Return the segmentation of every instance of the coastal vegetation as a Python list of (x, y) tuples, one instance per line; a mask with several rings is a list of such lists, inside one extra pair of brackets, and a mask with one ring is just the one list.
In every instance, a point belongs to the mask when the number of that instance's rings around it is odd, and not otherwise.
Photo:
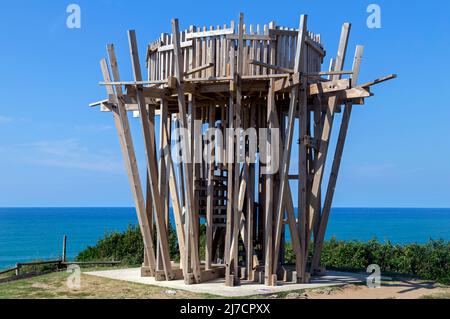
[[(116, 280), (90, 275), (85, 272), (109, 269), (108, 267), (83, 268), (79, 289), (72, 289), (66, 283), (71, 273), (65, 271), (53, 272), (40, 276), (13, 281), (0, 284), (0, 299), (16, 299), (20, 298), (33, 299), (85, 299), (108, 299), (139, 298), (150, 299), (154, 298), (161, 299), (172, 299), (176, 298), (189, 299), (200, 299), (217, 298), (217, 296), (203, 293), (197, 293), (181, 290), (136, 283), (120, 280)], [(364, 285), (349, 284), (339, 287), (327, 287), (249, 296), (252, 299), (328, 299), (332, 298), (343, 299), (377, 298), (388, 299), (414, 299), (418, 298), (435, 299), (450, 299), (450, 288), (440, 285), (431, 284), (418, 280), (403, 280), (387, 281), (383, 280), (381, 289), (370, 289)]]
[[(436, 281), (443, 284), (450, 284), (450, 242), (441, 240), (430, 240), (424, 244), (395, 245), (388, 241), (383, 243), (373, 239), (367, 242), (353, 241), (343, 241), (333, 238), (325, 242), (321, 262), (328, 269), (351, 271), (365, 271), (367, 266), (371, 264), (378, 264), (383, 274), (401, 274)], [(114, 232), (106, 234), (104, 238), (100, 239), (95, 246), (91, 246), (78, 254), (76, 261), (120, 260), (126, 265), (141, 265), (143, 260), (143, 243), (138, 226), (129, 226), (125, 232)], [(171, 259), (175, 261), (179, 259), (176, 236), (174, 230), (170, 227), (169, 231)], [(286, 244), (286, 261), (294, 261), (295, 257), (290, 244)], [(204, 255), (204, 225), (201, 225), (200, 234), (200, 253)]]

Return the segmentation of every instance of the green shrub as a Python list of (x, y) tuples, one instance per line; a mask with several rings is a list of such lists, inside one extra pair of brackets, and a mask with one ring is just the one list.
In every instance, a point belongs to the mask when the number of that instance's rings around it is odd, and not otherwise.
[(354, 241), (339, 241), (334, 238), (325, 242), (321, 259), (321, 263), (326, 267), (334, 269), (353, 270), (365, 270), (368, 265), (373, 264), (378, 264), (383, 272), (390, 272), (411, 275), (426, 279), (434, 280), (446, 284), (450, 284), (450, 242), (430, 240), (428, 243), (424, 244), (393, 245), (389, 242), (382, 244), (378, 242), (374, 239), (365, 243)]
[[(90, 246), (80, 252), (76, 258), (77, 261), (110, 261), (115, 260), (130, 265), (141, 265), (143, 261), (144, 247), (141, 233), (139, 227), (130, 225), (125, 232), (115, 232), (107, 233), (104, 238), (99, 240), (95, 246)], [(173, 260), (179, 260), (178, 245), (175, 232), (172, 227), (169, 227), (169, 248), (172, 261)], [(154, 236), (153, 241), (155, 248), (156, 246), (156, 236)], [(153, 234), (156, 234), (155, 229)]]
[[(321, 261), (322, 265), (330, 269), (334, 269), (354, 271), (364, 271), (369, 264), (378, 264), (383, 272), (411, 275), (425, 279), (434, 280), (446, 284), (450, 284), (450, 242), (431, 240), (425, 244), (394, 245), (390, 242), (381, 243), (374, 239), (367, 242), (351, 241), (339, 241), (335, 237), (324, 243)], [(121, 233), (117, 232), (109, 233), (94, 246), (89, 247), (80, 253), (76, 259), (78, 261), (95, 261), (118, 260), (130, 265), (140, 265), (143, 261), (143, 243), (140, 231), (137, 226), (129, 226), (125, 232)], [(175, 230), (170, 226), (169, 231), (169, 244), (171, 259), (178, 261), (179, 257), (178, 245)], [(205, 253), (205, 236), (206, 230), (205, 225), (201, 223), (200, 228), (199, 245), (200, 257), (203, 261)], [(290, 243), (286, 243), (285, 260), (289, 262), (295, 262), (295, 257)], [(312, 257), (312, 242), (309, 251), (309, 257)], [(154, 244), (156, 247), (156, 241), (154, 237)]]

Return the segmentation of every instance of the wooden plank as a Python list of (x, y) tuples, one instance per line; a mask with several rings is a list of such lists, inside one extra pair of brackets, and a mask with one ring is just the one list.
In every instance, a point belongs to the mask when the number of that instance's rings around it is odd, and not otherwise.
[[(212, 250), (216, 248), (212, 246), (213, 234), (213, 210), (214, 206), (213, 197), (214, 188), (213, 179), (215, 162), (214, 159), (214, 154), (213, 152), (210, 153), (212, 157), (208, 165), (207, 198), (206, 221), (206, 229), (205, 262), (205, 269), (211, 269), (212, 257), (213, 253)], [(209, 129), (215, 129), (215, 106), (211, 105), (208, 110), (208, 121)], [(216, 143), (210, 140), (209, 143)], [(211, 150), (215, 149), (211, 146)]]
[(342, 91), (338, 93), (338, 98), (339, 102), (346, 102), (341, 100), (346, 100), (359, 99), (368, 97), (372, 96), (372, 94), (367, 86), (367, 88), (358, 87), (354, 87), (347, 90)]
[[(308, 161), (308, 146), (305, 140), (310, 133), (309, 122), (310, 124), (310, 114), (307, 105), (307, 101), (308, 85), (304, 77), (301, 86), (301, 91), (299, 101), (300, 105), (299, 110), (299, 155), (298, 170), (299, 174), (298, 189), (298, 217), (299, 221), (298, 226), (300, 238), (300, 243), (301, 255), (300, 253), (301, 264), (296, 269), (297, 275), (302, 283), (307, 283), (308, 281), (306, 270), (308, 260), (309, 242), (309, 203), (310, 199), (309, 192), (310, 191), (309, 186), (310, 167)], [(307, 63), (307, 58), (305, 55), (303, 63)]]
[[(317, 215), (321, 213), (316, 211), (317, 206), (317, 198), (322, 181), (325, 164), (328, 151), (329, 142), (337, 103), (337, 98), (331, 95), (328, 99), (328, 106), (322, 130), (321, 142), (317, 159), (314, 164), (314, 174), (311, 191), (309, 214), (309, 229), (312, 230), (314, 223), (314, 218), (318, 218)], [(342, 71), (347, 48), (349, 33), (351, 26), (349, 23), (345, 23), (342, 28), (341, 36), (336, 59), (334, 71)], [(338, 80), (341, 76), (339, 75), (332, 76), (332, 80)]]
[[(294, 129), (294, 124), (297, 108), (298, 87), (294, 86), (291, 90), (290, 102), (289, 107), (286, 138), (280, 165), (280, 184), (277, 196), (277, 204), (275, 212), (276, 223), (275, 232), (275, 242), (273, 264), (273, 269), (275, 273), (277, 268), (281, 241), (281, 235), (283, 223), (282, 222), (284, 218), (284, 200), (287, 181), (287, 177), (289, 170), (292, 144)], [(306, 35), (307, 16), (303, 14), (300, 18), (300, 25), (297, 40), (297, 44), (294, 68), (294, 72), (301, 72), (304, 65), (302, 65), (303, 58), (306, 53), (304, 42)]]
[[(167, 100), (160, 100), (160, 111), (161, 109), (160, 118), (159, 147), (158, 170), (158, 187), (162, 201), (162, 208), (164, 219), (166, 231), (168, 231), (169, 219), (169, 208), (166, 202), (169, 196), (168, 191), (168, 180), (166, 164), (166, 160), (167, 156), (166, 153), (169, 146), (166, 134), (167, 128), (166, 128), (168, 116), (168, 109)], [(161, 249), (161, 245), (158, 237), (157, 256), (157, 270), (162, 270)], [(149, 120), (154, 127), (154, 107), (149, 106)], [(150, 183), (152, 182), (148, 181), (148, 186)], [(150, 190), (151, 195), (151, 189), (149, 186)]]
[[(226, 143), (226, 154), (223, 155), (226, 159), (227, 171), (227, 207), (225, 241), (224, 261), (226, 266), (225, 273), (225, 281), (226, 285), (234, 285), (234, 281), (232, 281), (231, 256), (231, 247), (233, 227), (233, 184), (233, 173), (234, 169), (233, 165), (234, 145), (234, 138), (227, 136)], [(228, 128), (233, 129), (234, 125), (234, 93), (235, 85), (234, 81), (235, 63), (234, 42), (228, 41), (230, 44), (230, 48), (229, 52), (230, 56), (230, 73), (233, 77), (229, 84), (230, 90), (227, 117), (227, 124)]]
[[(239, 278), (238, 274), (239, 270), (238, 259), (238, 246), (240, 219), (241, 214), (238, 207), (240, 179), (240, 165), (239, 160), (240, 148), (239, 146), (240, 142), (236, 139), (235, 147), (234, 149), (235, 155), (234, 159), (236, 162), (234, 166), (234, 180), (233, 207), (234, 211), (233, 222), (233, 238), (231, 250), (233, 253), (231, 257), (233, 261), (233, 272), (235, 281), (235, 285), (239, 283)], [(234, 117), (235, 125), (234, 123), (235, 130), (241, 130), (241, 113), (242, 91), (242, 82), (241, 75), (243, 74), (244, 58), (244, 42), (243, 38), (244, 32), (244, 14), (241, 12), (239, 17), (238, 34), (237, 61), (236, 80), (236, 94), (234, 108), (235, 108)]]
[[(287, 183), (285, 195), (285, 208), (287, 215), (287, 220), (291, 237), (292, 248), (295, 256), (295, 268), (298, 276), (302, 276), (300, 272), (302, 268), (302, 258), (305, 258), (302, 252), (302, 248), (300, 242), (300, 237), (299, 230), (297, 226), (295, 215), (295, 211), (293, 203), (292, 195), (289, 183)], [(297, 283), (299, 280), (299, 278), (293, 278), (293, 281)]]
[[(163, 52), (170, 51), (174, 50), (174, 48), (173, 44), (167, 44), (169, 45), (165, 45), (158, 48), (158, 52)], [(193, 44), (193, 42), (191, 41), (183, 41), (185, 42), (181, 42), (181, 48), (191, 47)]]
[(316, 77), (320, 78), (321, 76), (336, 75), (350, 75), (354, 72), (352, 71), (326, 71), (324, 72), (309, 72), (302, 75), (305, 77)]
[[(276, 65), (277, 63), (276, 59), (277, 55), (276, 50), (276, 41), (268, 41), (267, 43), (265, 55), (266, 55), (266, 60), (262, 62), (266, 62), (269, 64)], [(268, 34), (270, 28), (275, 28), (275, 22), (271, 21), (273, 22), (270, 22), (268, 27), (265, 31), (265, 34)], [(267, 70), (266, 74), (274, 75), (275, 74), (274, 70)]]
[[(185, 214), (187, 214), (190, 226), (190, 231), (184, 233), (189, 239), (187, 246), (191, 246), (191, 262), (194, 275), (197, 282), (201, 281), (200, 272), (200, 262), (198, 253), (198, 244), (195, 240), (194, 233), (193, 207), (194, 196), (192, 186), (192, 173), (187, 162), (184, 160), (182, 164), (184, 172), (184, 185), (186, 194), (185, 198), (186, 210)], [(172, 30), (174, 37), (175, 74), (177, 82), (178, 103), (179, 109), (179, 122), (181, 128), (187, 128), (186, 105), (183, 87), (183, 73), (184, 75), (181, 51), (179, 33), (179, 24), (178, 19), (172, 19)], [(186, 138), (183, 138), (183, 148), (185, 151), (189, 151), (190, 147)], [(189, 258), (189, 255), (184, 257)]]
[[(153, 231), (154, 219), (153, 203), (150, 185), (150, 181), (147, 173), (146, 175), (146, 192), (145, 203), (146, 207), (145, 208), (149, 226), (152, 231)], [(147, 251), (145, 249), (144, 251), (144, 266), (147, 267), (149, 266), (148, 261), (147, 255)], [(158, 261), (156, 264), (158, 265)]]
[(235, 33), (234, 32), (234, 28), (229, 28), (227, 29), (223, 29), (213, 30), (205, 31), (207, 30), (197, 32), (187, 33), (186, 35), (186, 39), (188, 40), (198, 38), (204, 38), (208, 37), (226, 35)]
[[(170, 145), (168, 145), (165, 151), (166, 161), (167, 165), (169, 169), (169, 174), (168, 178), (169, 182), (169, 191), (172, 201), (172, 208), (173, 210), (176, 229), (179, 248), (180, 254), (180, 262), (184, 273), (186, 267), (184, 267), (185, 257), (184, 255), (185, 251), (185, 234), (182, 221), (183, 219), (181, 208), (181, 202), (179, 196), (174, 166), (171, 155), (170, 150)], [(164, 134), (166, 135), (166, 140), (170, 141), (169, 135), (170, 137), (168, 126), (166, 125)]]
[[(296, 222), (295, 213), (291, 191), (289, 182), (286, 182), (286, 190), (284, 194), (285, 198), (284, 208), (287, 214), (287, 220), (289, 227), (290, 232), (293, 251), (295, 255), (295, 267), (298, 275), (300, 278), (301, 273), (303, 258), (302, 250), (301, 246), (299, 230)], [(280, 127), (278, 117), (276, 113), (273, 114), (273, 119), (275, 127)], [(279, 149), (280, 154), (284, 151), (280, 142)], [(295, 282), (297, 282), (299, 278), (295, 278)], [(297, 177), (298, 180), (298, 174)]]
[(395, 74), (391, 74), (386, 76), (385, 76), (372, 81), (370, 81), (361, 85), (360, 86), (360, 87), (364, 88), (368, 88), (367, 87), (382, 83), (389, 80), (396, 78), (398, 76)]
[[(322, 133), (322, 96), (317, 96), (313, 98), (314, 104), (314, 111), (313, 109), (314, 116), (314, 124), (313, 122), (314, 130), (314, 138), (310, 139), (310, 141), (303, 140), (305, 146), (312, 147), (309, 145), (307, 143), (311, 144), (311, 140), (313, 145), (313, 150), (314, 160), (317, 160), (319, 155), (319, 147), (320, 141), (319, 139)], [(322, 199), (322, 192), (320, 187), (317, 195), (318, 199), (316, 202), (317, 208), (316, 206), (316, 211), (321, 211)], [(313, 235), (314, 237), (314, 242), (317, 238), (318, 228), (320, 222), (320, 218), (316, 218)], [(304, 229), (307, 230), (309, 225), (303, 224)], [(309, 206), (305, 205), (306, 212)], [(313, 167), (313, 165), (310, 166)]]
[[(243, 36), (243, 40), (245, 41), (247, 40), (258, 41), (275, 41), (275, 36), (266, 35), (258, 34), (247, 34)], [(232, 34), (226, 36), (227, 39), (236, 40), (238, 39), (238, 35)]]
[[(145, 104), (143, 95), (141, 93), (139, 85), (137, 91), (137, 100), (139, 109), (141, 116), (141, 126), (144, 138), (144, 143), (149, 176), (152, 195), (156, 218), (155, 220), (157, 229), (158, 237), (160, 241), (162, 258), (164, 270), (167, 280), (172, 279), (172, 269), (170, 259), (167, 229), (165, 225), (162, 203), (157, 183), (158, 179), (158, 171), (156, 165), (156, 156), (155, 152), (156, 148), (153, 133), (155, 129), (148, 117), (147, 109)], [(139, 57), (136, 40), (136, 36), (134, 30), (129, 30), (128, 33), (133, 72), (135, 81), (141, 81), (142, 77), (140, 68)]]
[[(324, 239), (332, 202), (338, 176), (341, 161), (349, 124), (352, 108), (351, 102), (348, 102), (345, 107), (341, 123), (333, 161), (330, 176), (328, 183), (324, 205), (316, 240), (315, 243), (314, 252), (311, 264), (311, 273), (317, 272), (319, 267), (320, 257), (322, 252)], [(361, 46), (357, 46), (354, 59), (352, 80), (355, 85), (358, 80), (359, 72), (364, 48)]]
[[(194, 137), (197, 136), (195, 121), (195, 98), (192, 94), (188, 94), (188, 111), (187, 116), (188, 130), (190, 146), (190, 153), (189, 151), (190, 159), (187, 164), (190, 174), (190, 181), (194, 195), (191, 204), (192, 208), (191, 225), (191, 234), (193, 242), (198, 245), (199, 241), (199, 199), (196, 192), (196, 181), (200, 178), (199, 173), (199, 165), (196, 161), (195, 158), (197, 154), (198, 147), (198, 143), (202, 141)], [(191, 257), (191, 267), (195, 262)], [(198, 251), (198, 246), (195, 250)]]
[[(274, 174), (266, 174), (265, 178), (264, 207), (264, 251), (265, 249), (264, 260), (265, 264), (264, 271), (264, 281), (267, 286), (272, 284), (271, 280), (273, 272), (273, 211), (274, 209), (273, 204), (274, 190), (273, 188)], [(270, 80), (269, 91), (267, 99), (267, 126), (269, 129), (276, 128), (274, 121), (276, 111), (275, 96), (273, 89), (274, 80)], [(268, 140), (266, 150), (269, 154), (278, 151), (273, 149), (277, 146), (272, 144), (272, 140)]]
[(314, 95), (321, 94), (330, 93), (338, 91), (343, 91), (351, 88), (351, 83), (350, 79), (339, 79), (341, 80), (322, 82), (320, 82), (309, 85), (308, 91), (309, 95)]
[(210, 269), (206, 269), (201, 272), (201, 280), (202, 282), (206, 282), (219, 278), (223, 278), (224, 274), (224, 267), (216, 266)]
[[(145, 204), (135, 153), (127, 116), (125, 108), (119, 98), (117, 98), (116, 108), (112, 109), (113, 116), (118, 135), (122, 153), (134, 200), (139, 224), (143, 238), (147, 261), (146, 261), (150, 268), (151, 273), (155, 272), (156, 266), (155, 255), (153, 245), (153, 238), (152, 233), (146, 213)], [(113, 45), (108, 45), (108, 51), (114, 78), (115, 80), (119, 80), (119, 75)], [(101, 68), (105, 82), (110, 82), (110, 76), (107, 64), (105, 58), (101, 62)], [(114, 93), (114, 88), (111, 86), (106, 86), (107, 94)], [(116, 87), (116, 94), (122, 94), (121, 87)]]
[[(246, 220), (247, 236), (246, 240), (247, 244), (246, 249), (246, 259), (248, 280), (254, 280), (253, 264), (254, 248), (253, 242), (254, 240), (253, 233), (254, 235), (254, 221), (255, 183), (255, 164), (251, 163), (250, 158), (253, 154), (248, 154), (247, 159), (248, 173), (247, 202), (247, 213)], [(256, 127), (256, 103), (250, 105), (249, 115), (250, 115), (248, 120), (250, 129)]]
[[(129, 173), (130, 183), (136, 188), (136, 195), (140, 200), (142, 192), (142, 189), (139, 178), (138, 168), (136, 163), (136, 159), (126, 109), (123, 103), (117, 98), (123, 96), (122, 88), (119, 84), (115, 86), (116, 94), (116, 108), (117, 114), (114, 118), (116, 122), (116, 127), (121, 126), (120, 131), (122, 135), (121, 145), (123, 154), (127, 153), (127, 156), (124, 155), (125, 163), (129, 166), (127, 171), (132, 172), (131, 176)], [(152, 274), (156, 267), (156, 263), (153, 246), (153, 218), (152, 211), (149, 207), (149, 205), (146, 201), (145, 206), (145, 215), (141, 217), (144, 222), (144, 228), (148, 228), (149, 232), (146, 234), (150, 237), (151, 247), (152, 248), (144, 249), (144, 265), (150, 267), (150, 274)], [(111, 43), (107, 48), (113, 79), (116, 82), (120, 81), (120, 76), (114, 47)], [(107, 67), (103, 66), (103, 73), (108, 75), (107, 78), (111, 81)], [(107, 92), (114, 92), (113, 86)], [(142, 209), (140, 206), (139, 208), (140, 212)], [(136, 183), (138, 179), (140, 183)], [(147, 200), (151, 197), (147, 196)]]
[(251, 64), (259, 66), (281, 72), (286, 73), (294, 73), (294, 70), (292, 69), (287, 68), (269, 64), (259, 61), (252, 59), (250, 59), (249, 62)]

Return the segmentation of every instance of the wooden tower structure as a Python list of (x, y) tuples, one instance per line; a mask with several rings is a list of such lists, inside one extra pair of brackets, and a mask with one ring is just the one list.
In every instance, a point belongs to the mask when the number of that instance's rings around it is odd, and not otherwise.
[[(321, 274), (320, 257), (353, 105), (363, 105), (365, 98), (372, 96), (371, 86), (396, 77), (391, 75), (363, 84), (357, 83), (364, 48), (357, 45), (351, 70), (344, 70), (350, 27), (349, 23), (343, 24), (337, 52), (327, 71), (322, 70), (325, 52), (320, 36), (307, 29), (307, 16), (301, 15), (298, 28), (279, 27), (273, 22), (263, 27), (244, 24), (244, 15), (240, 14), (239, 23), (207, 28), (194, 27), (180, 32), (178, 19), (172, 20), (172, 34), (164, 34), (156, 41), (148, 45), (146, 59), (147, 76), (143, 78), (134, 29), (127, 32), (134, 80), (121, 81), (114, 45), (107, 45), (108, 60), (100, 61), (107, 98), (91, 105), (112, 113), (130, 183), (145, 249), (142, 275), (161, 280), (183, 279), (187, 285), (224, 277), (227, 286), (238, 285), (241, 280), (256, 281), (268, 285), (276, 285), (277, 281), (308, 282), (311, 275)], [(144, 141), (147, 172), (139, 172), (129, 123), (129, 112), (139, 119)], [(327, 185), (323, 185), (325, 164), (329, 151), (330, 139), (336, 113), (342, 113), (338, 138)], [(172, 220), (178, 240), (180, 260), (176, 262), (170, 259), (168, 227)], [(290, 264), (285, 261), (285, 243), (290, 243), (296, 261)], [(145, 174), (147, 182), (145, 188), (141, 184), (141, 174)], [(200, 228), (207, 230), (205, 236), (200, 235)], [(312, 258), (307, 257), (312, 247)]]

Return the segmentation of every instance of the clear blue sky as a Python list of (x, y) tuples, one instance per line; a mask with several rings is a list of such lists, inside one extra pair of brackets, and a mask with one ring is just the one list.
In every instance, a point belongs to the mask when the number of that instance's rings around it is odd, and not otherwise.
[[(364, 82), (389, 73), (397, 73), (400, 78), (374, 88), (375, 97), (368, 99), (366, 105), (354, 109), (335, 197), (334, 206), (395, 207), (450, 207), (450, 99), (446, 96), (450, 61), (449, 20), (450, 5), (448, 1), (343, 1), (179, 1), (71, 1), (80, 5), (82, 10), (82, 26), (79, 31), (66, 28), (66, 8), (70, 1), (10, 1), (3, 3), (0, 13), (0, 73), (1, 77), (0, 128), (0, 206), (132, 206), (132, 200), (111, 115), (89, 108), (88, 103), (105, 98), (104, 88), (97, 85), (101, 78), (99, 60), (105, 56), (105, 45), (111, 42), (116, 44), (122, 78), (131, 80), (126, 30), (136, 28), (142, 56), (147, 43), (158, 37), (161, 32), (170, 32), (170, 18), (178, 17), (182, 28), (192, 25), (214, 25), (236, 20), (240, 11), (246, 13), (246, 23), (267, 23), (273, 19), (280, 25), (297, 26), (300, 13), (308, 13), (310, 30), (322, 35), (328, 54), (325, 66), (335, 53), (342, 23), (347, 21), (353, 23), (347, 68), (350, 64), (356, 44), (365, 44), (365, 51), (360, 80)], [(382, 11), (382, 29), (368, 29), (366, 25), (366, 8), (371, 3), (380, 4)], [(132, 121), (137, 145), (142, 142), (136, 121)], [(141, 151), (138, 155), (141, 163), (144, 159)]]

